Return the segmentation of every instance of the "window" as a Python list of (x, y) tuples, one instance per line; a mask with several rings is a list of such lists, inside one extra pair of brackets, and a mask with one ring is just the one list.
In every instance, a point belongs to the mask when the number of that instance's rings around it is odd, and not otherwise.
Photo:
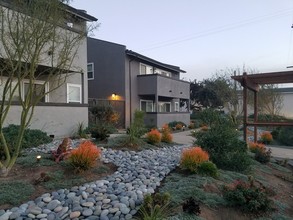
[(81, 90), (81, 85), (79, 84), (72, 84), (68, 83), (67, 86), (67, 103), (80, 103), (82, 102), (81, 97), (82, 97)]
[(163, 75), (169, 77), (171, 77), (171, 73), (157, 68), (155, 68), (155, 74), (158, 74)]
[(171, 103), (169, 102), (159, 102), (158, 105), (158, 112), (171, 112)]
[(142, 64), (141, 62), (140, 67), (140, 74), (143, 75), (149, 74), (153, 74), (153, 68), (152, 67), (145, 64)]
[(32, 86), (29, 82), (30, 81), (26, 80), (23, 82), (23, 96), (22, 98), (24, 99), (30, 91), (30, 88), (32, 88), (32, 97), (33, 101), (35, 98), (41, 98), (40, 101), (41, 102), (48, 102), (49, 100), (48, 94), (46, 94), (48, 91), (48, 83), (45, 84), (45, 81), (34, 81)]
[[(0, 77), (0, 100), (2, 101), (4, 89), (5, 85), (7, 81), (7, 78), (5, 77)], [(12, 81), (11, 84), (11, 86), (9, 90), (6, 94), (6, 100), (7, 102), (9, 98), (9, 94), (12, 95), (10, 94), (14, 91), (13, 90), (17, 85), (17, 81)], [(13, 95), (12, 100), (13, 101), (19, 101), (19, 96), (18, 89), (17, 87)]]
[(90, 80), (94, 79), (94, 63), (88, 63), (87, 66), (87, 74), (88, 80)]
[(140, 110), (146, 112), (153, 112), (153, 101), (149, 100), (140, 100)]
[(175, 112), (179, 112), (179, 102), (175, 102)]

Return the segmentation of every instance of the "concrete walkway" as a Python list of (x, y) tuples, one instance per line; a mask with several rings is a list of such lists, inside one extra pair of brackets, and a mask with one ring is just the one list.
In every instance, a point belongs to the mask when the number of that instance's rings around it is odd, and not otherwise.
[[(191, 131), (189, 130), (187, 131), (180, 132), (176, 133), (173, 133), (173, 140), (175, 143), (188, 145), (192, 146), (195, 139), (191, 136)], [(293, 159), (293, 148), (289, 148), (278, 146), (268, 146), (268, 148), (271, 148), (273, 158), (274, 157), (292, 159)]]

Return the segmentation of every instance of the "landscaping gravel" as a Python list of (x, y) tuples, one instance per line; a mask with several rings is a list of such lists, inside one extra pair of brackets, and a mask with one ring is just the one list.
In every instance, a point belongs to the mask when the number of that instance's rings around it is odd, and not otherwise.
[[(132, 151), (125, 151), (109, 149), (102, 149), (102, 161), (105, 163), (113, 163), (119, 168), (114, 174), (107, 177), (105, 179), (85, 184), (81, 186), (75, 186), (70, 189), (62, 189), (49, 193), (44, 194), (33, 201), (30, 201), (18, 207), (13, 208), (9, 210), (0, 210), (0, 220), (17, 219), (15, 220), (46, 219), (50, 220), (61, 219), (87, 219), (92, 220), (96, 219), (105, 220), (123, 220), (132, 219), (137, 212), (145, 194), (153, 193), (165, 176), (179, 164), (181, 151), (185, 146), (174, 146), (162, 148), (155, 150), (146, 150), (138, 152)], [(31, 151), (49, 152), (58, 146), (57, 142), (38, 148), (32, 149)]]

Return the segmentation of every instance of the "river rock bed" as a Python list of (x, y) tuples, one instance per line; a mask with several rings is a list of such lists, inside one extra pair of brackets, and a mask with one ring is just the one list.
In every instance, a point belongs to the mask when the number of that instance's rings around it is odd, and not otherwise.
[[(82, 185), (83, 186), (75, 186), (70, 189), (62, 189), (50, 193), (46, 193), (34, 200), (8, 210), (0, 210), (0, 220), (16, 219), (21, 220), (39, 219), (44, 220), (66, 219), (113, 220), (132, 219), (137, 212), (145, 194), (153, 193), (165, 176), (179, 164), (180, 157), (182, 149), (187, 146), (175, 146), (171, 147), (167, 147), (154, 150), (146, 150), (138, 152), (132, 151), (125, 151), (109, 149), (102, 149), (102, 160), (106, 163), (113, 163), (119, 168), (114, 174), (109, 176), (104, 179)], [(50, 152), (52, 148), (39, 148), (41, 152)]]

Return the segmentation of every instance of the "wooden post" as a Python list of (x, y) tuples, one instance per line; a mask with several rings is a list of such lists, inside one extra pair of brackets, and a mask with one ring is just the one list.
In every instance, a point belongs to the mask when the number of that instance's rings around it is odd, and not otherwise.
[(243, 115), (244, 113), (243, 118), (243, 129), (244, 141), (246, 142), (248, 141), (247, 132), (247, 87), (246, 83), (247, 79), (247, 74), (245, 71), (243, 74)]
[[(257, 91), (254, 91), (254, 122), (255, 124), (258, 120), (258, 95)], [(256, 144), (257, 140), (257, 125), (254, 125), (254, 141)]]

